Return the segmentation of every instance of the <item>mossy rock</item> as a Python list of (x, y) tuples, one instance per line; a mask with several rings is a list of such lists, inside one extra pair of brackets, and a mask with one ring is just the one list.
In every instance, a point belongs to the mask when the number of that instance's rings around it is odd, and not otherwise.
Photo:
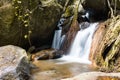
[(93, 54), (94, 56), (92, 61), (96, 63), (95, 64), (103, 71), (112, 72), (119, 72), (120, 70), (120, 25), (119, 27), (120, 23), (120, 16), (118, 16), (112, 19), (107, 20), (105, 24), (106, 28), (104, 30), (102, 34), (104, 35), (101, 37), (103, 39), (99, 39), (102, 41), (99, 41), (99, 45), (97, 42), (98, 46), (97, 44), (97, 49), (96, 49), (94, 54)]
[[(52, 4), (52, 6), (46, 6), (43, 8), (38, 8), (33, 12), (32, 17), (31, 24), (32, 22), (32, 27), (34, 27), (33, 30), (32, 30), (34, 34), (31, 35), (31, 40), (32, 38), (33, 44), (34, 42), (36, 46), (40, 46), (38, 45), (42, 43), (45, 44), (47, 43), (45, 42), (51, 42), (53, 33), (56, 26), (57, 25), (60, 18), (61, 11), (60, 6), (59, 8), (56, 4)], [(38, 34), (39, 32), (39, 36)]]
[[(56, 27), (62, 13), (62, 7), (54, 0), (25, 0), (27, 1), (21, 0), (23, 9), (25, 12), (27, 9), (28, 8), (34, 12), (30, 15), (30, 25), (32, 32), (30, 39), (32, 46), (41, 47), (39, 46), (51, 44), (54, 31), (55, 27)], [(29, 40), (24, 38), (24, 37), (28, 32), (28, 28), (25, 27), (22, 22), (19, 21), (15, 15), (15, 8), (12, 4), (12, 1), (10, 0), (0, 0), (0, 38), (0, 46), (6, 45), (10, 44), (20, 46), (24, 48), (28, 48), (30, 47), (29, 42)]]

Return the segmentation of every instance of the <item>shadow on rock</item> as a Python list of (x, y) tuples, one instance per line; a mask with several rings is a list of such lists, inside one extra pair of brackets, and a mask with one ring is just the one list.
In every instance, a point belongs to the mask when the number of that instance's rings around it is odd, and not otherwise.
[(56, 59), (62, 57), (63, 53), (63, 51), (52, 49), (45, 49), (47, 50), (43, 50), (36, 53), (32, 55), (32, 60), (43, 60), (52, 59)]

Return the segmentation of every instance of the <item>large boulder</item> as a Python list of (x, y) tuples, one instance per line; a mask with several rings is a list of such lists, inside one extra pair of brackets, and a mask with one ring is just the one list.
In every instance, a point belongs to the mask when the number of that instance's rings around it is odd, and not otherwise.
[[(100, 20), (106, 19), (108, 16), (109, 9), (107, 3), (107, 1), (105, 0), (81, 0), (81, 3), (83, 7), (85, 10), (85, 11), (89, 12), (90, 16), (89, 17), (99, 21)], [(101, 5), (102, 5), (102, 6), (101, 7)]]
[(99, 14), (95, 17), (103, 15), (104, 16), (108, 16), (108, 13), (110, 9), (109, 6), (108, 2), (109, 1), (110, 5), (113, 10), (115, 10), (115, 6), (116, 7), (117, 13), (118, 15), (120, 12), (120, 1), (118, 0), (110, 0), (106, 1), (108, 0), (81, 0), (81, 3), (86, 10), (91, 9), (95, 11), (97, 13), (95, 14)]
[[(14, 0), (0, 0), (0, 38), (0, 46), (11, 44), (19, 46), (22, 46), (23, 48), (27, 48), (31, 45), (38, 47), (42, 45), (49, 44), (51, 44), (52, 40), (53, 33), (59, 19), (61, 15), (62, 11), (62, 6), (53, 0), (25, 0), (27, 1), (21, 0), (20, 1)], [(27, 25), (25, 24), (28, 23)]]
[(106, 26), (105, 22), (101, 22), (103, 23), (100, 23), (98, 28), (94, 34), (94, 35), (91, 46), (90, 53), (90, 57), (89, 55), (91, 62), (92, 60), (92, 64), (95, 66), (97, 66), (95, 63), (94, 59), (97, 54), (96, 50), (97, 50), (100, 43), (101, 43), (102, 39), (105, 34), (106, 28)]
[[(81, 0), (81, 2), (84, 8), (89, 9), (87, 8), (91, 8), (97, 11), (103, 11), (107, 9), (107, 5), (106, 0)], [(101, 5), (102, 5), (102, 6), (101, 7)]]
[(27, 55), (25, 50), (20, 48), (16, 46), (9, 45), (7, 46), (0, 47), (0, 80), (30, 80), (30, 67), (27, 59)]
[(103, 71), (105, 71), (109, 72), (113, 71), (117, 72), (120, 71), (120, 66), (119, 68), (120, 64), (120, 16), (118, 16), (112, 19), (107, 20), (104, 24), (100, 26), (96, 32), (93, 39), (91, 51), (91, 57), (92, 63), (94, 63), (99, 68)]

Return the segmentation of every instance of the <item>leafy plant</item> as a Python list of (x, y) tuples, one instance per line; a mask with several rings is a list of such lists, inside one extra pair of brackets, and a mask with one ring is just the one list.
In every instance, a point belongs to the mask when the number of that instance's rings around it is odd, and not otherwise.
[[(12, 0), (12, 4), (14, 7), (15, 11), (15, 15), (19, 23), (20, 28), (21, 26), (25, 27), (26, 31), (27, 30), (23, 37), (26, 39), (28, 39), (30, 46), (32, 46), (30, 39), (31, 33), (32, 33), (32, 29), (30, 23), (32, 11), (27, 7), (25, 7), (24, 8), (23, 3), (24, 5), (23, 0)], [(29, 5), (31, 5), (31, 0), (29, 0)]]

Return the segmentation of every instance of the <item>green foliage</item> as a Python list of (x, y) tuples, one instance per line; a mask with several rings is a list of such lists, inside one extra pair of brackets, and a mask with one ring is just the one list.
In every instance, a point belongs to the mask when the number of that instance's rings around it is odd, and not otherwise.
[[(25, 26), (25, 29), (28, 31), (23, 35), (25, 36), (23, 36), (26, 40), (27, 38), (31, 47), (30, 36), (32, 32), (32, 29), (30, 23), (32, 11), (27, 7), (24, 6), (24, 1), (22, 0), (12, 0), (12, 4), (14, 7), (15, 11), (15, 15), (17, 19), (20, 24), (19, 23), (19, 28), (22, 24), (24, 28)], [(31, 6), (31, 0), (29, 0), (29, 6)]]

